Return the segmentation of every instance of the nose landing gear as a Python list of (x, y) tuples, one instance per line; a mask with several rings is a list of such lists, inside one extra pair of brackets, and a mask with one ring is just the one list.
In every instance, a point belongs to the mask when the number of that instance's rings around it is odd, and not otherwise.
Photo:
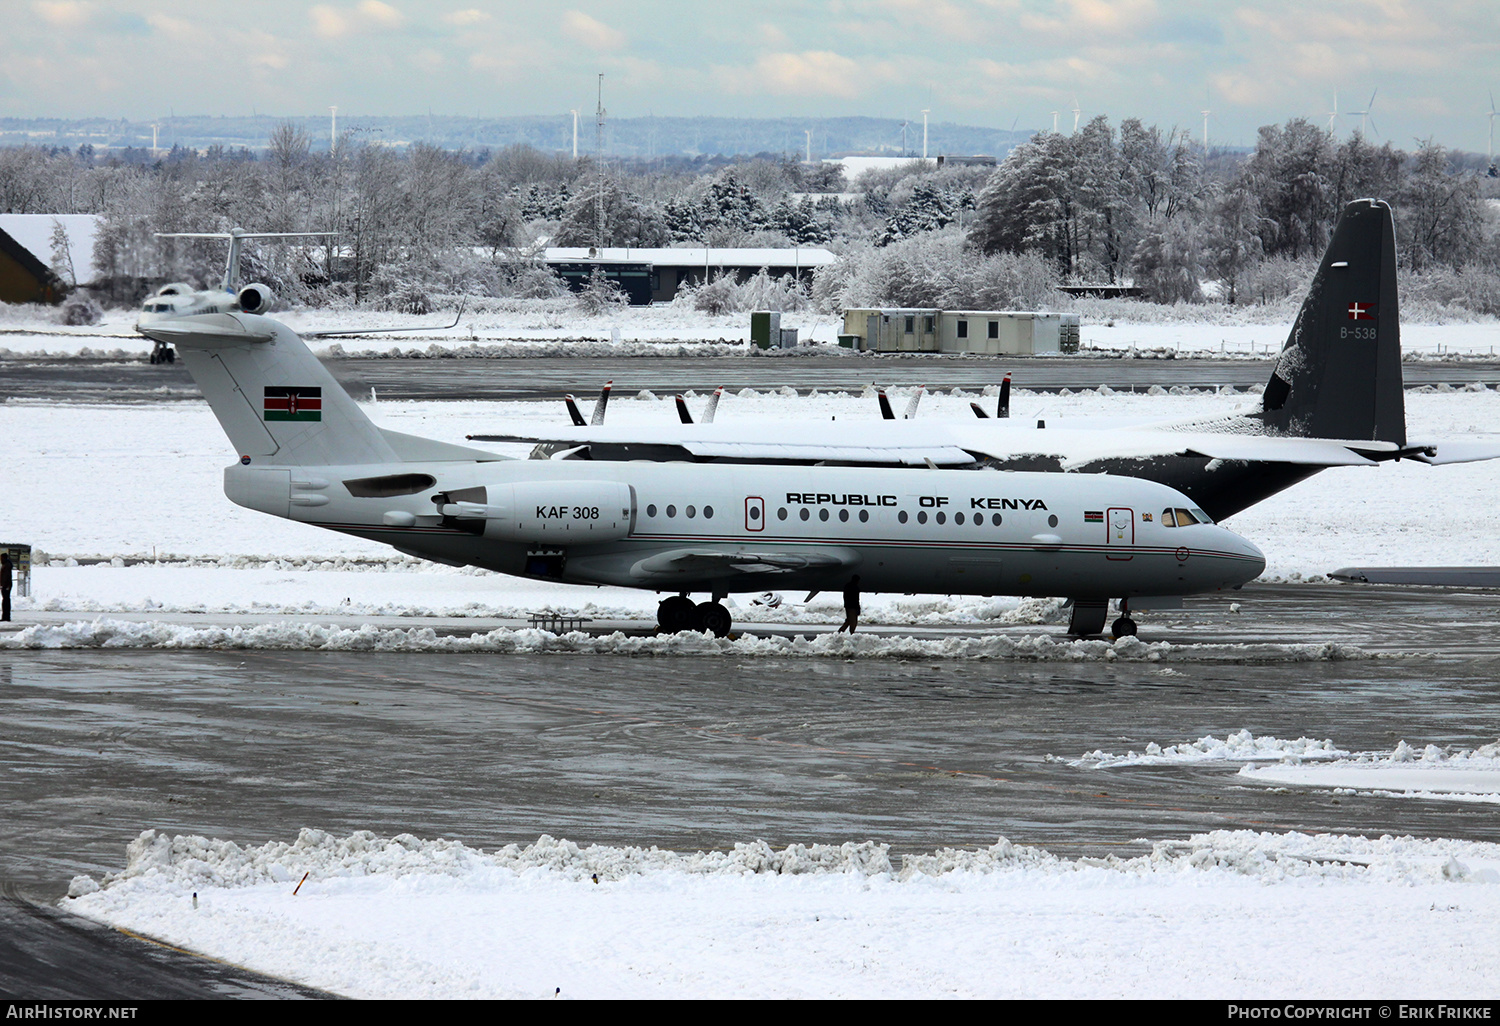
[(1127, 599), (1122, 599), (1120, 603), (1121, 616), (1114, 621), (1111, 626), (1111, 632), (1115, 638), (1137, 635), (1137, 623), (1129, 616), (1129, 604)]

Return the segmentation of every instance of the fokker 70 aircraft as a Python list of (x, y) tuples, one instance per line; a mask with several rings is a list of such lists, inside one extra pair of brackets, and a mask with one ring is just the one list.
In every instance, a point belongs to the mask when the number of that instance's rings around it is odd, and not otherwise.
[(536, 441), (538, 456), (558, 455), (570, 460), (669, 460), (726, 463), (881, 465), (1117, 474), (1153, 480), (1178, 489), (1216, 520), (1223, 519), (1330, 466), (1367, 465), (1403, 458), (1437, 464), (1500, 457), (1500, 441), (1493, 439), (1408, 439), (1405, 421), (1393, 219), (1387, 203), (1365, 199), (1347, 204), (1256, 411), (1211, 420), (1101, 429), (1031, 426), (1007, 419), (959, 420), (913, 419), (866, 422), (734, 422), (618, 427), (601, 425), (560, 426), (540, 434), (475, 434), (471, 441)]
[[(672, 593), (657, 609), (661, 628), (730, 631), (723, 596), (775, 587), (840, 590), (858, 573), (863, 591), (1065, 597), (1075, 600), (1072, 633), (1099, 633), (1111, 598), (1124, 599), (1115, 634), (1134, 633), (1126, 602), (1234, 588), (1259, 576), (1265, 561), (1256, 546), (1217, 524), (1176, 489), (1155, 482), (1104, 474), (923, 472), (875, 467), (832, 467), (509, 459), (489, 452), (389, 431), (374, 425), (291, 328), (265, 316), (231, 310), (141, 323), (141, 332), (177, 349), (240, 457), (223, 475), (227, 497), (245, 507), (391, 545), (402, 552), (449, 565), (473, 565), (512, 575), (586, 585), (614, 585)], [(706, 593), (709, 601), (694, 604), (691, 592)]]

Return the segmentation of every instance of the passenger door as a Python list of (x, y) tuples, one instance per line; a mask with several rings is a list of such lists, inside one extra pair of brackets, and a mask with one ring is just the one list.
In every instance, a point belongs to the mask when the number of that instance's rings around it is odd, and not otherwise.
[(1134, 533), (1134, 516), (1132, 508), (1110, 507), (1106, 514), (1107, 544), (1112, 551), (1107, 554), (1107, 558), (1113, 560), (1129, 560), (1133, 557)]

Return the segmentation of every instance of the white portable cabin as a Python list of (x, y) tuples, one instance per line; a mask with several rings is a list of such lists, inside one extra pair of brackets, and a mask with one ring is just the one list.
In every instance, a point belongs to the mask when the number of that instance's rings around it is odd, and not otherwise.
[(1079, 344), (1080, 315), (1069, 313), (1015, 311), (946, 311), (930, 308), (847, 309), (844, 318), (844, 335), (859, 337), (858, 348), (878, 352), (932, 352), (993, 355), (1044, 355), (1076, 352)]

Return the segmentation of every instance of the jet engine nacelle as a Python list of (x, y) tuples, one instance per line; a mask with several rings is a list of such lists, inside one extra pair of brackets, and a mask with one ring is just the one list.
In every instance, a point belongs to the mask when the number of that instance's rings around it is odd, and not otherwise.
[(532, 481), (486, 486), (487, 502), (479, 503), (465, 501), (446, 503), (441, 508), (442, 514), (460, 519), (483, 519), (485, 537), (505, 541), (567, 545), (602, 543), (626, 538), (631, 531), (635, 514), (634, 491), (624, 483), (600, 481)]
[(251, 283), (242, 287), (237, 294), (237, 302), (242, 312), (253, 314), (264, 314), (274, 301), (274, 294), (268, 286), (258, 283)]

